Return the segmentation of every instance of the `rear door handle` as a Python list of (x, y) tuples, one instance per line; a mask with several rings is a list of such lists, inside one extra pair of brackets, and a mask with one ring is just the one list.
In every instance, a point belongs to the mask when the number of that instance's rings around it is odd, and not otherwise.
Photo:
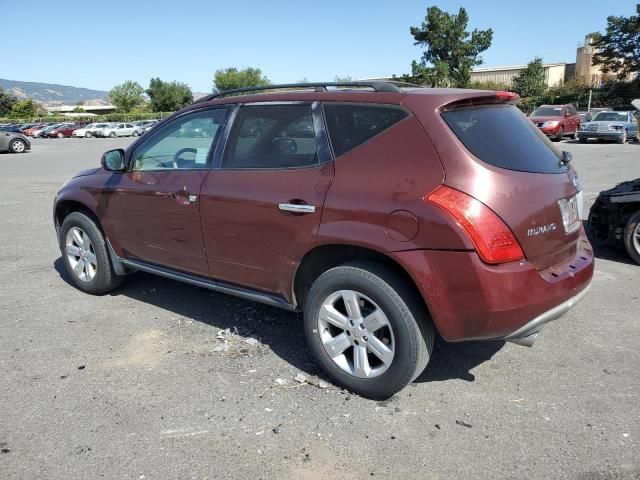
[(278, 207), (280, 211), (285, 211), (302, 214), (311, 213), (315, 213), (315, 206), (311, 205), (302, 204), (280, 203)]

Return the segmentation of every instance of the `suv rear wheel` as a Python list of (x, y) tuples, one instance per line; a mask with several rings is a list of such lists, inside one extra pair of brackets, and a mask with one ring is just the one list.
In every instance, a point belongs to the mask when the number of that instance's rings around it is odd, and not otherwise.
[(335, 267), (322, 274), (313, 284), (305, 303), (304, 324), (307, 341), (319, 364), (331, 379), (355, 393), (374, 399), (387, 399), (414, 380), (426, 368), (433, 346), (433, 329), (423, 306), (406, 282), (392, 271), (376, 263), (358, 262)]
[(640, 265), (640, 210), (633, 215), (631, 217), (627, 223), (624, 234), (624, 241), (625, 247), (628, 253), (635, 262)]
[(60, 229), (59, 243), (63, 260), (67, 271), (76, 287), (85, 292), (98, 295), (105, 293), (119, 286), (124, 278), (115, 274), (110, 261), (105, 240), (100, 230), (92, 218), (80, 212), (73, 212), (65, 218)]

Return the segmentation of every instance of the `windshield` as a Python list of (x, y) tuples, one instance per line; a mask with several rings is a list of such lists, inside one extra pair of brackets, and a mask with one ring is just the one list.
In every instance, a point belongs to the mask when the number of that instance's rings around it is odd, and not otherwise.
[(483, 105), (482, 106), (458, 108), (442, 112), (445, 121), (468, 150), (481, 160), (497, 167), (511, 170), (538, 173), (561, 173), (565, 171), (561, 162), (562, 154), (531, 121), (513, 105)]
[(558, 117), (562, 116), (563, 107), (540, 107), (531, 114), (531, 118), (542, 117)]
[(594, 117), (592, 121), (610, 121), (627, 122), (627, 115), (625, 111), (625, 113), (615, 112), (600, 112)]

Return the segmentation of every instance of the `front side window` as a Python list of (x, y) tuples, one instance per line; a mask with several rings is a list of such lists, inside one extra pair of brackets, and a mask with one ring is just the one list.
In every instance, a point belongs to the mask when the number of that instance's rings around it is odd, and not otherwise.
[(222, 163), (222, 168), (231, 169), (274, 169), (306, 167), (318, 163), (316, 139), (310, 105), (251, 105), (240, 107), (229, 136)]
[(218, 135), (226, 117), (227, 109), (214, 109), (185, 115), (165, 126), (135, 150), (131, 160), (131, 170), (137, 171), (154, 170), (190, 169), (203, 169), (208, 168), (208, 163), (212, 149), (215, 145)]
[(335, 155), (339, 156), (358, 146), (394, 125), (401, 120), (408, 116), (407, 112), (401, 108), (393, 106), (376, 106), (355, 104), (351, 105), (343, 104), (325, 104), (324, 108), (329, 134)]

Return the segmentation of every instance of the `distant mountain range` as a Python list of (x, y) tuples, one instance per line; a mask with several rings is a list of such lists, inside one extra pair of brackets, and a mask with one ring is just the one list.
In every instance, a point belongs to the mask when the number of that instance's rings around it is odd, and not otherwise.
[(74, 105), (80, 102), (90, 105), (108, 104), (106, 91), (95, 90), (64, 85), (33, 82), (29, 82), (9, 80), (0, 78), (0, 87), (14, 94), (20, 99), (29, 98), (49, 106), (62, 105)]

